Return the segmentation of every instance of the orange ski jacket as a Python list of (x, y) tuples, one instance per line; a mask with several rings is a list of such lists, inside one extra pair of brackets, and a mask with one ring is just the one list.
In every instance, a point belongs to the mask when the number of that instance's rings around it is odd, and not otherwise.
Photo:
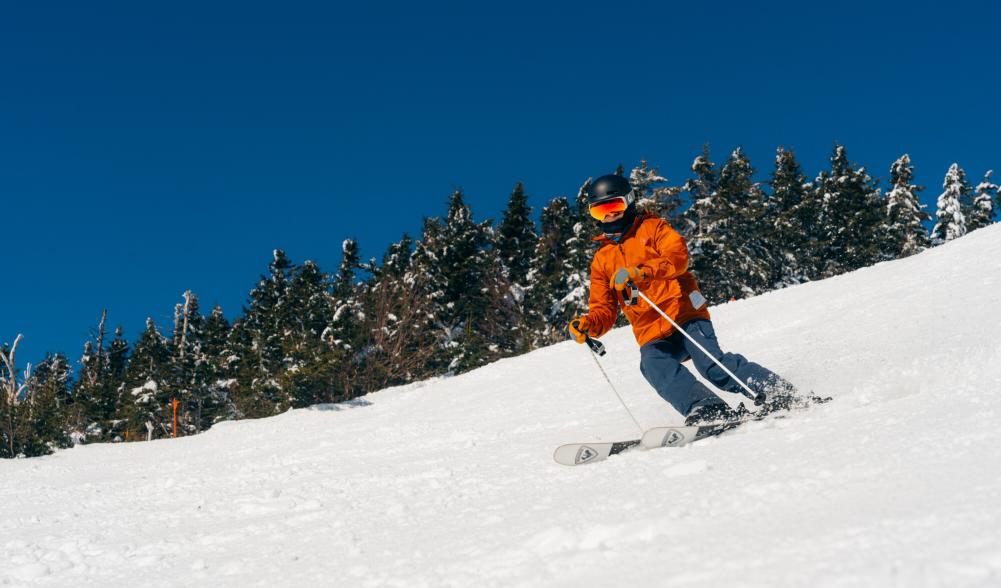
[(688, 270), (689, 255), (686, 242), (683, 237), (661, 218), (648, 213), (640, 215), (618, 243), (603, 236), (595, 237), (601, 244), (592, 261), (591, 268), (588, 320), (594, 337), (600, 337), (613, 327), (620, 307), (631, 324), (636, 339), (640, 346), (652, 341), (670, 336), (675, 329), (641, 298), (635, 306), (625, 305), (620, 294), (610, 287), (611, 276), (620, 268), (635, 266), (641, 268), (646, 280), (635, 285), (662, 310), (680, 325), (697, 318), (710, 319), (709, 312), (693, 275)]

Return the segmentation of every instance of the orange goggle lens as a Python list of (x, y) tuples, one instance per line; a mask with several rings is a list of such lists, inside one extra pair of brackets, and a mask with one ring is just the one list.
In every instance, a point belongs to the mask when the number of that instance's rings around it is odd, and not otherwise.
[(597, 220), (602, 221), (606, 216), (626, 211), (628, 205), (625, 198), (618, 197), (613, 199), (600, 202), (590, 206), (590, 215)]

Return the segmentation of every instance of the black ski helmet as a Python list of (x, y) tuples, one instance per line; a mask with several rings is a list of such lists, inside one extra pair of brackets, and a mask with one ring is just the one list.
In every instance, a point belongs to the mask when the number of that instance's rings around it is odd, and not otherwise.
[(633, 202), (632, 187), (629, 181), (620, 175), (610, 174), (599, 177), (591, 183), (587, 190), (587, 198), (589, 204), (593, 204), (617, 197), (624, 197), (631, 206)]

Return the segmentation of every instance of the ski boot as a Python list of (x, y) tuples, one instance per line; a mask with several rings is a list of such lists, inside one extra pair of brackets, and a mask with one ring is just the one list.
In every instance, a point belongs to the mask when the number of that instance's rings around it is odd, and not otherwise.
[(749, 413), (741, 403), (736, 410), (721, 401), (695, 406), (686, 417), (685, 426), (724, 425), (735, 425), (740, 423)]

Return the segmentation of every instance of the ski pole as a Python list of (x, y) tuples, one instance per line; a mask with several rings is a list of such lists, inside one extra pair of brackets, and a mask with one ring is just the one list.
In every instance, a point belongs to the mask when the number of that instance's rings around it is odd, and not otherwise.
[(731, 371), (719, 361), (654, 303), (640, 290), (631, 282), (627, 284), (629, 288), (644, 300), (675, 328), (675, 330), (682, 334), (746, 391), (751, 399), (757, 404), (761, 404), (760, 396), (762, 395), (753, 391)]
[(591, 338), (587, 333), (583, 333), (585, 337), (585, 341), (589, 348), (591, 356), (607, 382), (615, 394), (624, 409), (636, 425), (641, 435), (645, 431), (642, 427), (612, 383), (606, 372), (598, 360), (598, 355), (602, 356), (606, 353), (603, 343)]

